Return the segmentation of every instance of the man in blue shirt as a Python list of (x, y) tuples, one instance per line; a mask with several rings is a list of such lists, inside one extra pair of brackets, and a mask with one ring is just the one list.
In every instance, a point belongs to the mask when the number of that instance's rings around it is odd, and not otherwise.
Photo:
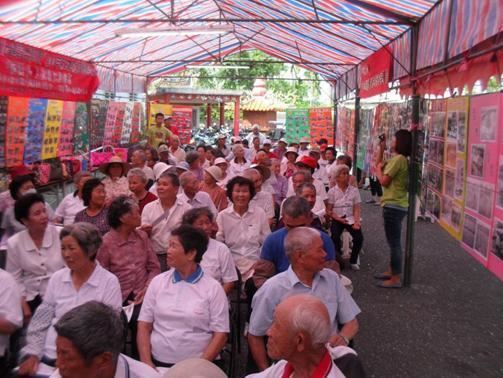
[[(283, 205), (283, 222), (285, 227), (278, 230), (267, 236), (262, 247), (260, 259), (274, 263), (275, 273), (280, 273), (288, 269), (290, 263), (285, 253), (284, 246), (284, 241), (288, 232), (297, 227), (309, 226), (313, 222), (311, 207), (307, 200), (298, 196), (293, 196), (286, 199)], [(335, 248), (331, 239), (326, 233), (319, 231), (323, 242), (323, 246), (326, 253), (326, 261), (335, 260)]]

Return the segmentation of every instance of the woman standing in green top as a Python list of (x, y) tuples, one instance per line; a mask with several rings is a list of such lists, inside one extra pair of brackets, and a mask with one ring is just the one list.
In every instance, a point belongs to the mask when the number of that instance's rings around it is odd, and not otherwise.
[(403, 218), (407, 215), (408, 209), (408, 158), (411, 148), (411, 133), (407, 130), (401, 129), (396, 132), (392, 142), (391, 148), (394, 155), (389, 161), (383, 163), (382, 158), (386, 141), (382, 139), (380, 144), (381, 152), (376, 169), (377, 177), (383, 188), (383, 195), (381, 199), (381, 204), (383, 208), (384, 227), (387, 241), (390, 248), (390, 270), (375, 276), (375, 278), (382, 279), (378, 286), (386, 288), (398, 288), (402, 286), (401, 282), (402, 264), (401, 231), (401, 226)]

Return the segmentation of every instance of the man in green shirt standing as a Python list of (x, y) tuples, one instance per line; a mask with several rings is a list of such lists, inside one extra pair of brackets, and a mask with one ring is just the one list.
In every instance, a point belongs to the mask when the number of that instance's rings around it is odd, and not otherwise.
[(166, 128), (164, 126), (164, 113), (157, 113), (155, 116), (155, 126), (150, 126), (147, 130), (148, 144), (157, 149), (160, 143), (168, 143), (171, 136), (171, 132)]

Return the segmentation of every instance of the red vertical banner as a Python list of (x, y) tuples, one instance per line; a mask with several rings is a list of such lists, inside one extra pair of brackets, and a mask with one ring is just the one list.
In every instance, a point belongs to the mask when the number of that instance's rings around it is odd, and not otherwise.
[(126, 103), (124, 102), (118, 102), (120, 103), (116, 103), (117, 108), (114, 126), (113, 128), (112, 141), (112, 146), (117, 147), (118, 147), (121, 141), (122, 131), (122, 127), (123, 129), (124, 122)]
[(141, 103), (137, 102), (135, 102), (133, 106), (132, 119), (132, 125), (130, 142), (134, 144), (138, 142), (139, 141), (140, 129), (142, 110)]
[(6, 166), (10, 167), (23, 164), (23, 159), (26, 130), (28, 123), (29, 98), (23, 97), (9, 97), (7, 109), (6, 141), (6, 149), (5, 154)]
[(371, 97), (372, 96), (387, 92), (389, 88), (388, 84), (392, 77), (392, 53), (385, 50), (389, 47), (384, 47), (374, 53), (359, 65), (358, 74), (359, 94), (361, 98)]
[(104, 135), (102, 145), (105, 146), (112, 145), (112, 143), (115, 127), (116, 120), (118, 109), (118, 103), (110, 101), (108, 107), (108, 109), (106, 114), (106, 118), (104, 130)]
[(192, 136), (192, 107), (174, 107), (172, 114), (172, 121), (174, 126), (178, 128), (180, 143), (182, 144), (186, 144), (190, 143), (190, 140)]
[(75, 124), (75, 120), (76, 102), (71, 102), (67, 101), (63, 103), (62, 119), (61, 124), (59, 131), (59, 138), (57, 157), (69, 156), (73, 154), (73, 133)]

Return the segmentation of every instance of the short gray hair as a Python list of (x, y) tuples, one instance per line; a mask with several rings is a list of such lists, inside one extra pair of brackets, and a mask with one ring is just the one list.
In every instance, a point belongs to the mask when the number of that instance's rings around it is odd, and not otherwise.
[(244, 170), (243, 175), (246, 178), (250, 179), (252, 175), (257, 175), (262, 178), (262, 176), (260, 172), (256, 169), (252, 168), (249, 168)]
[(301, 195), (302, 191), (306, 188), (308, 188), (314, 191), (316, 195), (316, 188), (313, 184), (309, 183), (304, 183), (298, 187), (295, 191), (295, 192), (297, 195)]
[(311, 207), (308, 201), (304, 198), (297, 195), (298, 196), (292, 196), (287, 198), (283, 204), (283, 214), (289, 216), (293, 218), (297, 218), (301, 216), (311, 216)]
[(313, 241), (317, 238), (321, 238), (320, 233), (318, 230), (308, 227), (297, 227), (288, 231), (284, 243), (284, 247), (286, 256), (290, 259), (292, 254), (296, 252), (304, 252), (310, 249), (313, 245)]
[(318, 298), (308, 294), (298, 295), (303, 298), (294, 308), (290, 313), (290, 322), (293, 332), (306, 332), (309, 336), (314, 347), (321, 347), (328, 342), (332, 332), (332, 327), (326, 305)]
[(113, 355), (114, 367), (123, 346), (125, 338), (125, 327), (118, 313), (108, 306), (97, 301), (89, 301), (66, 312), (58, 321), (54, 326), (58, 336), (63, 337), (69, 340), (77, 350), (87, 364), (91, 363), (93, 358), (109, 351)]
[(144, 162), (148, 161), (147, 160), (146, 155), (144, 150), (140, 149), (135, 149), (132, 154), (137, 154), (140, 159)]
[(350, 170), (348, 166), (344, 164), (338, 164), (340, 165), (336, 165), (331, 169), (333, 178), (334, 177), (338, 177), (343, 171), (347, 171), (349, 173)]
[(192, 172), (188, 171), (183, 173), (179, 176), (180, 184), (183, 188), (184, 187), (190, 179), (191, 179), (195, 177), (195, 174)]
[(60, 233), (60, 240), (67, 236), (73, 237), (77, 242), (80, 247), (86, 254), (91, 260), (94, 260), (97, 252), (102, 243), (102, 238), (100, 232), (97, 227), (93, 224), (85, 222), (78, 222), (73, 224), (65, 226)]
[(142, 181), (143, 183), (147, 183), (148, 181), (148, 179), (146, 173), (140, 168), (134, 168), (130, 170), (127, 175), (127, 178), (134, 177), (132, 176), (139, 177)]

